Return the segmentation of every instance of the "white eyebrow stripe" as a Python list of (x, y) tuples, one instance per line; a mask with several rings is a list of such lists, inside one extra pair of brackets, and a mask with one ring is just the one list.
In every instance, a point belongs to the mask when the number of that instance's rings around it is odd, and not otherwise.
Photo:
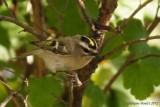
[(58, 49), (59, 43), (57, 40), (56, 43), (55, 48)]
[(80, 42), (79, 44), (83, 47), (86, 47), (88, 45), (84, 42)]
[(98, 51), (95, 49), (89, 48), (87, 44), (86, 46), (86, 43), (82, 42), (80, 42), (80, 45), (84, 48), (85, 48), (91, 52), (93, 53), (97, 53)]

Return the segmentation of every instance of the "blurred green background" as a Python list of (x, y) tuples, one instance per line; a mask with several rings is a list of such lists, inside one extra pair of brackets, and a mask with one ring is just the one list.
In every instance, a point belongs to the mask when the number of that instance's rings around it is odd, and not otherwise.
[[(126, 59), (129, 53), (134, 53), (137, 58), (150, 53), (156, 54), (160, 54), (160, 40), (158, 39), (156, 40), (151, 40), (147, 42), (139, 43), (133, 45), (118, 52), (110, 57), (99, 63), (98, 67), (91, 77), (91, 81), (88, 85), (85, 91), (83, 98), (83, 107), (148, 107), (142, 104), (138, 105), (132, 103), (149, 102), (159, 102), (149, 107), (160, 107), (160, 58), (150, 58), (139, 61), (129, 66), (119, 78), (113, 84), (110, 92), (106, 94), (103, 90), (108, 82), (117, 71)], [(32, 41), (37, 39), (31, 34), (24, 32), (19, 32), (23, 30), (23, 29), (12, 23), (4, 21), (0, 21), (0, 68), (3, 69), (5, 68), (23, 75), (26, 70), (31, 64), (25, 59), (21, 59), (17, 61), (10, 60), (15, 57), (21, 53), (34, 49), (33, 45), (28, 45), (25, 41)], [(62, 34), (70, 36), (77, 34), (83, 34), (87, 35), (89, 31), (88, 26), (84, 20), (82, 14), (78, 8), (75, 0), (54, 0), (52, 1), (58, 11), (62, 16), (62, 20), (58, 18), (52, 8), (48, 5), (47, 1), (43, 0), (42, 3), (44, 7), (44, 11), (46, 20), (46, 28), (56, 28)], [(63, 73), (58, 73), (52, 77), (50, 74), (40, 78), (36, 78), (36, 74), (32, 75), (29, 79), (29, 97), (28, 101), (29, 107), (66, 107), (58, 98), (63, 94), (64, 90), (64, 81), (65, 81)], [(147, 29), (155, 17), (156, 11), (158, 4), (158, 0), (154, 0), (146, 6), (135, 15), (133, 20), (123, 29), (124, 34), (115, 37), (103, 50), (100, 55), (102, 56), (109, 52), (114, 48), (125, 42), (127, 42), (141, 37), (145, 37), (160, 34), (160, 25), (159, 23), (150, 35), (147, 34)], [(124, 21), (124, 19), (128, 18), (135, 9), (139, 6), (140, 2), (142, 3), (146, 0), (118, 0), (118, 5), (110, 21), (110, 25), (115, 27), (118, 24)], [(17, 5), (16, 16), (18, 20), (24, 23), (29, 24), (33, 21), (31, 11), (27, 11), (29, 7), (29, 1), (25, 0), (17, 0)], [(0, 74), (13, 89), (17, 90), (18, 87), (21, 81), (21, 79), (14, 74), (6, 70), (1, 70)], [(93, 0), (85, 0), (86, 7), (89, 14), (93, 19), (96, 19), (98, 15), (99, 1)], [(4, 86), (0, 82), (0, 104), (8, 95), (8, 93)], [(0, 8), (0, 15), (10, 16), (10, 15), (5, 5), (1, 3)], [(11, 0), (6, 1), (11, 9), (14, 6)], [(11, 101), (6, 107), (13, 107), (13, 103)], [(110, 36), (110, 32), (106, 32), (106, 37)], [(26, 90), (26, 87), (24, 87), (24, 90), (20, 90), (25, 94)], [(32, 63), (32, 70), (37, 66)], [(158, 13), (160, 18), (160, 11), (159, 13)], [(32, 61), (36, 62), (36, 59)]]

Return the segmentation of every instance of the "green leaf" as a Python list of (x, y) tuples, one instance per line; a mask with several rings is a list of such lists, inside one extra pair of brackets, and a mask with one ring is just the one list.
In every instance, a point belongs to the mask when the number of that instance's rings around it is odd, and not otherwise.
[(0, 102), (1, 102), (6, 98), (8, 94), (7, 95), (7, 91), (2, 83), (0, 83)]
[(83, 99), (83, 107), (126, 107), (129, 105), (124, 106), (124, 104), (125, 104), (128, 99), (129, 101), (129, 99), (126, 94), (122, 93), (121, 91), (115, 90), (112, 89), (109, 94), (106, 95), (103, 90), (102, 90), (97, 86), (90, 82), (85, 91), (85, 93)]
[(0, 31), (1, 35), (0, 40), (0, 44), (2, 45), (8, 49), (10, 48), (10, 43), (9, 36), (7, 32), (8, 32), (7, 29), (3, 28), (0, 23)]
[(150, 53), (158, 55), (160, 55), (160, 49), (159, 49), (156, 47), (150, 47)]
[(118, 90), (112, 89), (111, 88), (110, 92), (107, 97), (107, 102), (106, 102), (108, 106), (109, 107), (128, 107), (127, 103), (126, 105), (127, 101), (128, 99), (129, 101), (129, 97), (124, 93)]
[(154, 90), (154, 86), (158, 86), (160, 83), (160, 69), (159, 65), (160, 63), (160, 59), (156, 58), (147, 58), (147, 59), (139, 61), (139, 62), (134, 63), (131, 65), (124, 71), (123, 78), (125, 88), (129, 89), (130, 88), (131, 88), (131, 92), (137, 99), (142, 100), (143, 100), (150, 96), (150, 95), (153, 91)]
[[(94, 82), (94, 84), (98, 86), (102, 89), (105, 87), (108, 82), (111, 76), (112, 78), (113, 74), (113, 70), (112, 67), (111, 67), (109, 62), (108, 61), (104, 62), (106, 61), (101, 62), (103, 63), (103, 65), (100, 63), (99, 65), (97, 70), (96, 68), (96, 72), (92, 74), (91, 78)], [(107, 68), (106, 66), (107, 64)]]
[(30, 78), (29, 82), (30, 84), (30, 88), (29, 86), (30, 91), (29, 96), (29, 100), (30, 104), (34, 107), (51, 107), (53, 105), (60, 105), (55, 107), (62, 107), (62, 105), (59, 100), (57, 99), (61, 97), (62, 93), (62, 87), (60, 85), (59, 81), (58, 81), (52, 77), (45, 77), (41, 78)]
[[(83, 102), (87, 102), (86, 105), (87, 103), (88, 105), (88, 100), (92, 101), (90, 103), (90, 107), (102, 107), (102, 105), (104, 105), (106, 101), (106, 96), (102, 90), (97, 86), (92, 83), (89, 83), (85, 91), (85, 97), (86, 97), (89, 99), (86, 101), (83, 100)], [(84, 106), (87, 107), (89, 106)]]
[[(122, 44), (124, 40), (123, 39), (121, 35), (119, 35), (115, 36), (112, 40), (111, 38), (111, 42), (110, 40), (109, 42), (103, 49), (100, 55), (101, 57), (105, 55), (105, 54), (109, 52), (113, 49), (117, 47)], [(111, 58), (118, 57), (120, 54), (121, 56), (121, 54), (123, 50), (121, 50), (115, 53), (115, 54), (111, 56)], [(110, 35), (111, 37), (111, 33), (109, 32), (107, 32), (105, 36), (104, 42), (107, 38), (109, 38)]]
[[(124, 27), (123, 31), (123, 35), (121, 35), (126, 43), (127, 42), (140, 38), (149, 36), (148, 35), (147, 31), (146, 29), (142, 23), (141, 20), (137, 19), (132, 19), (128, 24), (126, 27)], [(141, 43), (136, 43), (132, 45), (129, 46), (129, 51), (130, 51), (136, 55), (138, 57), (139, 57), (147, 53), (149, 53), (149, 48), (146, 42), (139, 42)], [(121, 23), (120, 21), (119, 23)]]
[(148, 35), (146, 28), (144, 27), (141, 21), (142, 20), (137, 19), (133, 19), (127, 24), (126, 28), (125, 26), (123, 30), (124, 36), (123, 34), (124, 39), (126, 42), (131, 40), (140, 38), (141, 37), (147, 37)]
[(53, 1), (52, 1), (55, 7), (59, 14), (61, 14), (62, 18), (58, 18), (58, 16), (54, 11), (49, 5), (45, 8), (47, 19), (48, 22), (47, 22), (50, 27), (56, 27), (62, 34), (62, 32), (66, 35), (84, 34), (86, 34), (88, 31), (89, 30), (87, 25), (84, 20), (80, 17), (80, 12), (77, 6), (77, 2), (75, 0), (71, 0), (67, 2), (66, 0), (55, 0)]
[(90, 17), (96, 19), (98, 16), (98, 10), (99, 12), (98, 6), (95, 0), (87, 0), (85, 1), (84, 1), (87, 11), (88, 12)]

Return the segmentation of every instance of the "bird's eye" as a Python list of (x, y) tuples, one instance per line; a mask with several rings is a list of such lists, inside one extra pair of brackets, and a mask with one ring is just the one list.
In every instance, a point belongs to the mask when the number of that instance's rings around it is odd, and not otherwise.
[(83, 47), (84, 48), (82, 48), (85, 55), (89, 55), (96, 56), (97, 54), (97, 52), (95, 52)]
[(82, 48), (85, 53), (90, 53), (90, 51), (88, 49), (84, 48)]

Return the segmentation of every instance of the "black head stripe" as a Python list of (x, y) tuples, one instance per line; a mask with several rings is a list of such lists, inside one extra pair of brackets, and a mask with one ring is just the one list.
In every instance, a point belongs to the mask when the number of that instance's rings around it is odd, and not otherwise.
[(53, 40), (51, 44), (49, 45), (51, 46), (55, 46), (56, 45), (56, 41)]
[(95, 49), (96, 49), (97, 45), (94, 39), (84, 36), (82, 36), (81, 39), (81, 41), (86, 42), (84, 43), (88, 44), (89, 47)]
[(84, 36), (82, 36), (81, 39), (81, 41), (88, 43), (90, 42), (88, 38)]

